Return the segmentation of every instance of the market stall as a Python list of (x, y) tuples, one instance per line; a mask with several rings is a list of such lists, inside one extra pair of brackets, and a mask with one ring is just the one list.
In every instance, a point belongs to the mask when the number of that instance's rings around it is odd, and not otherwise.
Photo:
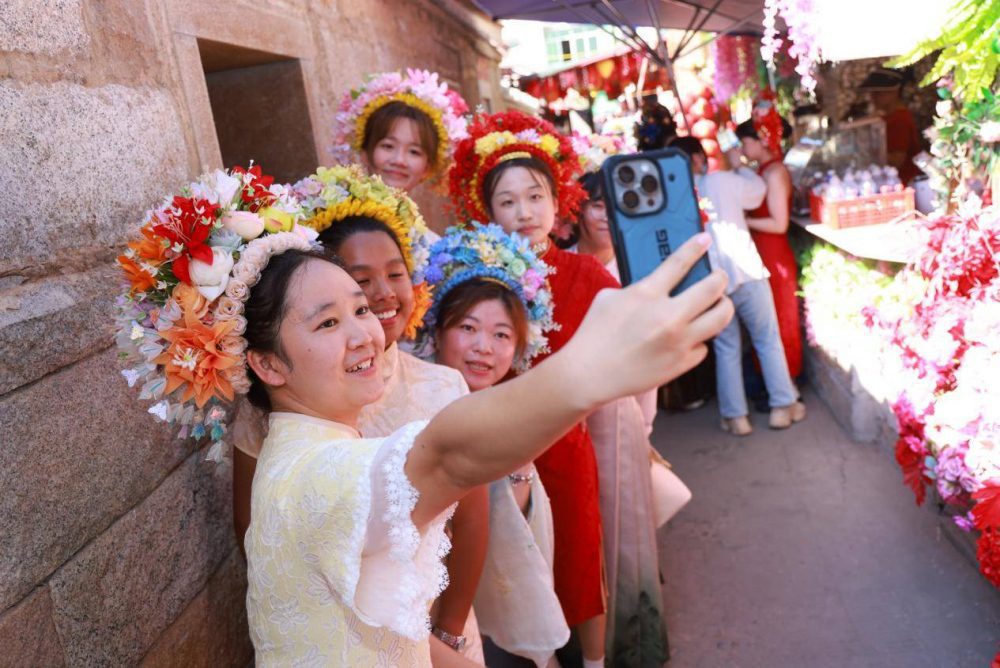
[[(802, 290), (809, 350), (810, 380), (851, 434), (860, 441), (891, 443), (905, 483), (920, 505), (933, 498), (958, 545), (968, 545), (984, 576), (1000, 587), (1000, 416), (996, 408), (1000, 394), (994, 379), (1000, 374), (1000, 209), (993, 204), (996, 184), (1000, 181), (1000, 100), (997, 96), (1000, 2), (985, 0), (956, 3), (938, 35), (889, 65), (908, 65), (931, 54), (930, 68), (922, 82), (938, 95), (933, 126), (925, 132), (931, 147), (922, 164), (937, 200), (916, 213), (911, 189), (858, 182), (872, 179), (870, 171), (858, 177), (871, 162), (884, 167), (885, 157), (872, 155), (864, 139), (880, 129), (835, 128), (810, 145), (808, 139), (789, 154), (790, 166), (798, 178), (798, 214), (792, 218), (800, 227)], [(843, 168), (852, 167), (849, 186)]]

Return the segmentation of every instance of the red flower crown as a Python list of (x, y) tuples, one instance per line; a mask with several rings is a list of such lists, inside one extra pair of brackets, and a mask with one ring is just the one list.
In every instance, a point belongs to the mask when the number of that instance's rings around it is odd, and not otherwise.
[(484, 198), (483, 185), (489, 172), (504, 160), (531, 156), (546, 164), (554, 177), (559, 218), (574, 218), (587, 194), (575, 179), (581, 169), (579, 158), (572, 146), (570, 138), (560, 134), (549, 122), (515, 111), (491, 114), (476, 114), (468, 128), (469, 136), (458, 143), (449, 177), (449, 189), (452, 203), (461, 219), (469, 221), (489, 222), (490, 218)]
[(774, 155), (779, 157), (783, 155), (782, 147), (783, 129), (781, 118), (776, 109), (776, 96), (770, 88), (761, 93), (756, 101), (751, 115), (754, 128), (762, 142)]

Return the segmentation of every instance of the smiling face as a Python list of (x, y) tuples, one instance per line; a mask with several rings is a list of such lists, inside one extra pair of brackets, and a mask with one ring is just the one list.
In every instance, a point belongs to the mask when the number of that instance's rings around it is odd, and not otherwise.
[(354, 426), (362, 408), (380, 398), (385, 388), (380, 367), (384, 345), (382, 329), (369, 308), (363, 292), (354, 280), (343, 270), (331, 263), (319, 260), (310, 260), (297, 269), (289, 284), (283, 315), (278, 331), (279, 352), (263, 353), (251, 350), (248, 354), (248, 361), (255, 373), (266, 384), (273, 410), (285, 410), (323, 418)]
[(413, 285), (400, 249), (388, 232), (380, 231), (365, 231), (355, 233), (345, 239), (335, 251), (342, 258), (350, 275), (362, 289), (374, 314), (383, 327), (386, 346), (396, 342), (405, 330), (415, 306)]
[(508, 233), (518, 233), (528, 238), (533, 245), (548, 243), (548, 236), (554, 225), (557, 211), (555, 198), (548, 180), (543, 175), (518, 165), (507, 168), (498, 178), (488, 199), (489, 210), (494, 221)]
[(416, 187), (428, 176), (430, 167), (430, 157), (421, 140), (420, 129), (414, 119), (403, 117), (394, 119), (386, 135), (376, 142), (372, 148), (362, 156), (370, 172), (381, 177), (386, 184), (408, 191)]
[(457, 322), (439, 333), (437, 341), (438, 361), (459, 371), (472, 391), (484, 389), (498, 383), (510, 370), (517, 351), (517, 336), (513, 319), (505, 304), (498, 299), (489, 299), (478, 302)]

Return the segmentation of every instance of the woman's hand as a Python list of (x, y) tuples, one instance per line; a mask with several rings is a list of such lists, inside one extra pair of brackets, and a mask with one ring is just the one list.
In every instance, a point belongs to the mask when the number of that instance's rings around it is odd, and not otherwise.
[(727, 280), (724, 273), (717, 271), (674, 298), (669, 294), (705, 252), (710, 242), (707, 234), (701, 234), (686, 243), (648, 277), (622, 290), (606, 290), (598, 294), (578, 331), (564, 347), (529, 372), (510, 381), (463, 397), (443, 409), (417, 437), (407, 460), (406, 474), (420, 495), (411, 517), (417, 526), (424, 525), (475, 486), (489, 483), (532, 461), (576, 423), (602, 404), (663, 384), (695, 366), (707, 353), (705, 342), (720, 332), (733, 316), (732, 303), (723, 296)]
[(620, 397), (631, 395), (663, 384), (697, 365), (708, 354), (705, 342), (722, 330), (734, 314), (732, 304), (724, 295), (727, 279), (724, 272), (717, 271), (675, 297), (669, 294), (707, 249), (710, 242), (708, 234), (700, 234), (682, 246), (650, 276), (622, 290), (606, 290), (598, 294), (576, 334), (559, 354), (565, 363), (565, 372), (575, 376), (578, 396), (588, 410)]

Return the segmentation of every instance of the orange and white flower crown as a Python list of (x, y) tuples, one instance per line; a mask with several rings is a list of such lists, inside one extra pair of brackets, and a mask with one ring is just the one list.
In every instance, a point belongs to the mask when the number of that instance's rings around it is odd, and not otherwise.
[(321, 167), (312, 175), (295, 184), (293, 190), (302, 203), (307, 219), (301, 224), (319, 233), (351, 216), (366, 216), (382, 222), (395, 236), (414, 287), (415, 308), (403, 333), (404, 338), (414, 338), (431, 303), (430, 288), (423, 277), (429, 257), (430, 231), (413, 200), (402, 190), (386, 185), (379, 176), (367, 176), (359, 165), (347, 165), (329, 168)]
[(222, 460), (229, 403), (251, 388), (247, 373), (244, 304), (271, 257), (291, 249), (308, 250), (313, 247), (317, 233), (299, 225), (302, 207), (286, 185), (276, 184), (255, 165), (247, 169), (217, 170), (188, 185), (146, 215), (140, 230), (142, 238), (130, 242), (118, 260), (128, 284), (117, 302), (116, 337), (120, 357), (127, 367), (121, 372), (130, 386), (140, 386), (139, 398), (155, 402), (147, 411), (167, 423), (180, 425), (179, 437), (210, 438), (213, 443), (208, 458)]
[(367, 125), (373, 113), (387, 104), (398, 101), (422, 112), (431, 120), (438, 137), (437, 155), (429, 156), (433, 181), (441, 177), (449, 168), (455, 144), (467, 136), (465, 115), (470, 110), (460, 95), (438, 79), (438, 74), (424, 70), (408, 69), (405, 76), (398, 72), (391, 72), (374, 75), (364, 84), (345, 93), (335, 115), (333, 129), (333, 151), (335, 160), (342, 164), (357, 163), (362, 155)]
[(558, 204), (557, 217), (570, 218), (575, 216), (587, 194), (575, 180), (581, 168), (579, 158), (569, 138), (561, 134), (548, 122), (517, 111), (476, 115), (469, 126), (469, 136), (458, 143), (455, 152), (455, 162), (449, 176), (450, 197), (459, 217), (468, 220), (490, 221), (483, 185), (489, 172), (504, 161), (517, 158), (532, 157), (547, 165), (554, 178), (556, 190), (555, 197)]

